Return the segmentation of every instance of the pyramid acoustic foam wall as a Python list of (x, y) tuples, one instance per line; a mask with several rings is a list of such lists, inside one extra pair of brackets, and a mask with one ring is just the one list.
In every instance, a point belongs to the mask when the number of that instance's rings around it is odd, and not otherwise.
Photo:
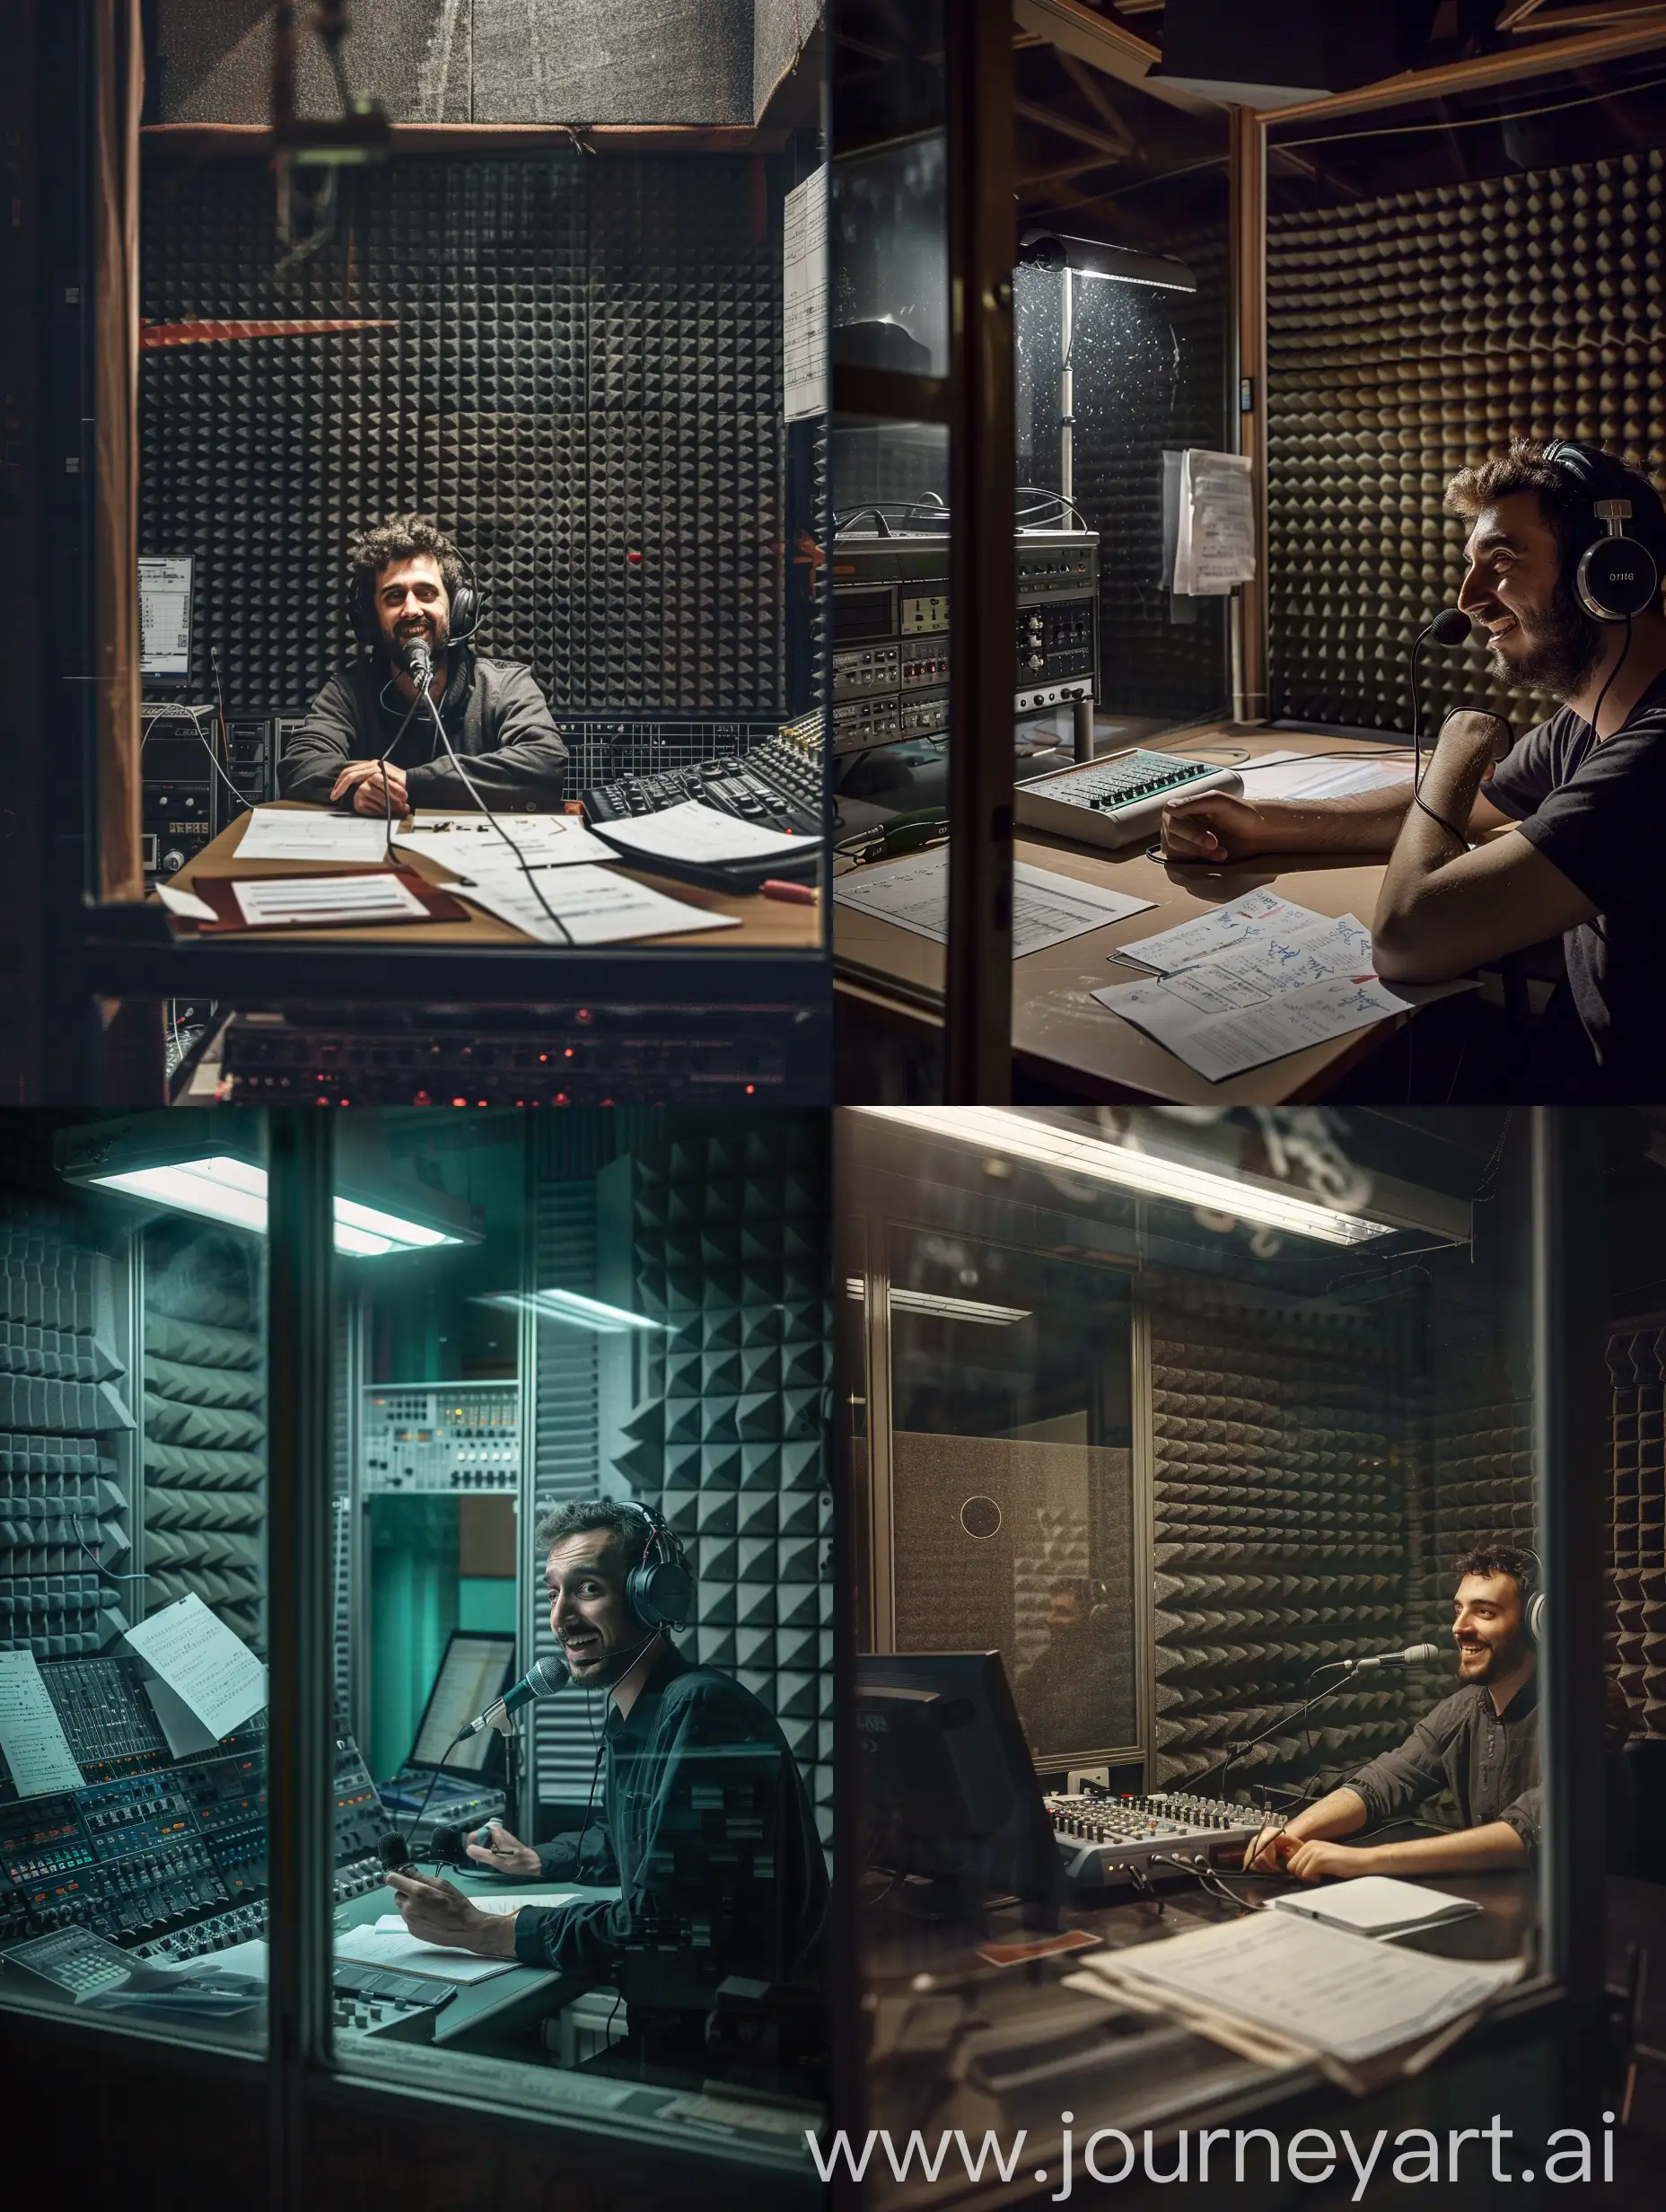
[(147, 1611), (193, 1591), (232, 1630), (259, 1650), (265, 1648), (266, 1393), (260, 1248), (186, 1222), (166, 1220), (144, 1235), (144, 1519)]
[(1607, 1360), (1611, 1380), (1611, 1469), (1609, 1545), (1609, 1669), (1631, 1705), (1634, 1728), (1650, 1738), (1666, 1738), (1666, 1444), (1662, 1439), (1662, 1379), (1666, 1374), (1666, 1330), (1651, 1328), (1616, 1335), (1608, 1342)]
[[(1666, 259), (1660, 209), (1666, 152), (1650, 148), (1579, 166), (1539, 170), (1272, 217), (1267, 240), (1269, 658), (1273, 714), (1386, 730), (1410, 729), (1405, 654), (1414, 635), (1460, 585), (1466, 524), (1442, 514), (1443, 487), (1453, 471), (1503, 450), (1513, 434), (1586, 439), (1636, 457), (1658, 483), (1666, 482), (1666, 367), (1659, 305)], [(1549, 710), (1543, 696), (1495, 686), (1481, 648), (1425, 654), (1419, 694), (1427, 728), (1459, 704), (1493, 707), (1522, 729)]]
[[(342, 179), (335, 235), (315, 254), (280, 272), (271, 176), (252, 162), (212, 162), (184, 176), (157, 165), (147, 172), (142, 252), (143, 315), (152, 329), (140, 377), (141, 548), (197, 559), (193, 681), (209, 696), (214, 647), (231, 710), (300, 710), (352, 650), (345, 608), (345, 549), (354, 529), (401, 508), (432, 510), (476, 561), (487, 603), (481, 649), (530, 663), (558, 715), (769, 718), (781, 707), (783, 559), (779, 197), (745, 158), (580, 156), (414, 158)], [(285, 332), (175, 342), (203, 320), (303, 325)]]
[(117, 1263), (58, 1209), (18, 1199), (0, 1200), (0, 1651), (31, 1652), (37, 1660), (72, 1659), (96, 1654), (136, 1616), (127, 1601), (135, 1586), (99, 1573), (132, 1570), (129, 1517), (122, 1453), (132, 1423), (130, 1384), (124, 1360)]
[(1277, 1732), (1232, 1768), (1228, 1788), (1359, 1763), (1404, 1739), (1412, 1716), (1401, 1681), (1381, 1674), (1328, 1697), (1302, 1725), (1302, 1703), (1310, 1672), (1328, 1658), (1403, 1644), (1408, 1608), (1407, 1499), (1416, 1461), (1407, 1317), (1394, 1307), (1328, 1311), (1236, 1308), (1168, 1295), (1154, 1308), (1152, 1327), (1155, 1605), (1153, 1780), (1176, 1786), (1215, 1766), (1232, 1745), (1270, 1728)]

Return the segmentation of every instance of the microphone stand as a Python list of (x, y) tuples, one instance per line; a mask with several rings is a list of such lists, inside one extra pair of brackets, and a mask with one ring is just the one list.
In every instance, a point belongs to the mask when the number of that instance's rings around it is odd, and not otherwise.
[[(1250, 1749), (1289, 1726), (1288, 1717), (1285, 1716), (1254, 1737), (1239, 1742), (1231, 1747), (1223, 1760), (1218, 1762), (1221, 1773), (1220, 1801), (1224, 1804), (1227, 1775), (1231, 1768)], [(1351, 1676), (1345, 1672), (1316, 1693), (1310, 1691), (1302, 1702), (1301, 1720), (1304, 1728), (1312, 1706), (1339, 1689)], [(1316, 1674), (1332, 1668), (1346, 1668), (1347, 1661), (1324, 1662), (1311, 1672)], [(1192, 1778), (1195, 1782), (1205, 1780), (1213, 1769), (1206, 1768), (1202, 1775)]]

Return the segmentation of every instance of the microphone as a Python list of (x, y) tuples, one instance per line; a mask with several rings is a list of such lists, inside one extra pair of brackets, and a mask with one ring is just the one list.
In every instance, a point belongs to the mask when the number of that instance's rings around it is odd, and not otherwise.
[(1398, 1651), (1340, 1662), (1345, 1672), (1350, 1672), (1383, 1667), (1436, 1663), (1444, 1655), (1440, 1646), (1431, 1643), (1422, 1643)]
[(539, 1662), (460, 1732), (454, 1741), (460, 1743), (477, 1734), (501, 1716), (511, 1715), (530, 1702), (554, 1694), (568, 1684), (571, 1673), (564, 1660), (554, 1655)]
[(418, 635), (403, 641), (398, 648), (398, 654), (401, 666), (419, 689), (425, 689), (433, 677), (433, 654), (425, 636)]
[(389, 1832), (381, 1838), (378, 1844), (378, 1856), (384, 1869), (390, 1872), (416, 1873), (411, 1850), (406, 1839), (396, 1833)]
[(1425, 632), (1435, 643), (1444, 646), (1453, 646), (1467, 642), (1471, 631), (1471, 619), (1456, 607), (1442, 609), (1433, 618)]

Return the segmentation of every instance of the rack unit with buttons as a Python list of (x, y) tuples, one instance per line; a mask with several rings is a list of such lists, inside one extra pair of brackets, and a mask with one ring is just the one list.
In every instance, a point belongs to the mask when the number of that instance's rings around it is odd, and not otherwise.
[(1258, 1815), (1254, 1825), (1245, 1826), (1246, 1807), (1163, 1794), (1112, 1795), (1090, 1793), (1077, 1795), (1047, 1795), (1044, 1799), (1068, 1880), (1087, 1886), (1108, 1884), (1136, 1869), (1143, 1874), (1155, 1862), (1169, 1872), (1191, 1866), (1237, 1865), (1260, 1828)]
[(362, 1426), (363, 1492), (467, 1495), (481, 1491), (513, 1494), (519, 1488), (520, 1450), (519, 1385), (495, 1382), (365, 1387)]

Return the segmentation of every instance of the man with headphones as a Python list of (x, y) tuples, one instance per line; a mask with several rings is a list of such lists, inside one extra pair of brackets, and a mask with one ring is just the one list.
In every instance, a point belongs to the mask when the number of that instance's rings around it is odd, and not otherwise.
[[(329, 679), (278, 763), (280, 795), (398, 821), (413, 809), (474, 811), (478, 793), (491, 808), (555, 809), (562, 800), (567, 753), (544, 697), (526, 665), (478, 654), (472, 642), (483, 618), (479, 595), (457, 546), (425, 515), (405, 513), (359, 533), (350, 548), (349, 618), (364, 657)], [(422, 694), (415, 679), (431, 669)]]
[[(1537, 1562), (1530, 1554), (1502, 1543), (1486, 1543), (1457, 1560), (1452, 1629), (1461, 1686), (1419, 1721), (1404, 1746), (1372, 1760), (1348, 1781), (1278, 1828), (1265, 1828), (1244, 1857), (1245, 1870), (1281, 1871), (1302, 1880), (1373, 1874), (1473, 1874), (1522, 1865), (1538, 1843), (1540, 1818), (1535, 1589)], [(1442, 1790), (1451, 1791), (1461, 1826), (1452, 1832), (1375, 1846), (1346, 1847), (1335, 1839), (1404, 1818)]]
[(390, 1874), (407, 1927), (422, 1940), (555, 1971), (583, 1985), (617, 1985), (629, 2003), (629, 2035), (609, 2066), (703, 2069), (708, 2064), (704, 2031), (719, 1981), (734, 1974), (778, 1987), (814, 1989), (820, 1982), (829, 1893), (826, 1862), (803, 1783), (778, 1724), (761, 1702), (728, 1675), (683, 1658), (666, 1633), (693, 1611), (692, 1581), (680, 1544), (657, 1513), (630, 1502), (600, 1499), (566, 1503), (542, 1516), (534, 1536), (545, 1561), (550, 1625), (575, 1688), (610, 1692), (591, 1793), (601, 1784), (601, 1819), (540, 1846), (525, 1845), (495, 1821), (467, 1847), (471, 1860), (510, 1881), (618, 1883), (620, 1898), (488, 1915), (447, 1882)]
[(1485, 627), (1496, 675), (1505, 687), (1546, 689), (1565, 702), (1559, 713), (1515, 741), (1499, 716), (1465, 710), (1448, 716), (1415, 795), (1407, 786), (1328, 802), (1266, 802), (1213, 794), (1177, 800), (1163, 815), (1163, 850), (1172, 860), (1218, 864), (1267, 851), (1390, 853), (1373, 927), (1376, 971), (1388, 981), (1434, 984), (1561, 934), (1567, 973), (1543, 1025), (1526, 1089), (1539, 1101), (1661, 1097), (1666, 1085), (1666, 1025), (1659, 1018), (1666, 875), (1660, 866), (1657, 825), (1666, 818), (1666, 622), (1660, 585), (1666, 570), (1666, 507), (1648, 478), (1591, 445), (1516, 439), (1505, 456), (1459, 472), (1446, 487), (1445, 505), (1470, 523), (1459, 610)]

